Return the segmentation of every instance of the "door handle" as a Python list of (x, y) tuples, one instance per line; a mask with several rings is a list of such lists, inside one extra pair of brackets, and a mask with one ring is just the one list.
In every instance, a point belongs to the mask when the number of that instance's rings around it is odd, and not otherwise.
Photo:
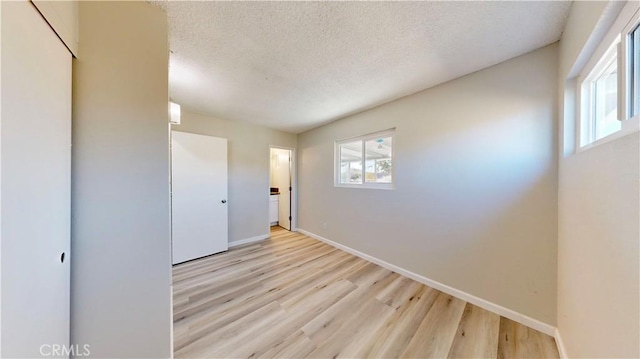
[(65, 252), (62, 252), (60, 258), (61, 263), (64, 263), (65, 256)]
[(220, 202), (224, 204), (228, 202), (227, 201), (223, 199), (223, 200)]

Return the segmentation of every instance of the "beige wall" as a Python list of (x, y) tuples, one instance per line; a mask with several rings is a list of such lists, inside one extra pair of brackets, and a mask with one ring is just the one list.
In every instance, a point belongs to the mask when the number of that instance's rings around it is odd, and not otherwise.
[(270, 176), (269, 172), (270, 160), (270, 145), (289, 147), (296, 147), (296, 135), (250, 124), (214, 118), (188, 111), (183, 108), (180, 125), (172, 125), (173, 128), (180, 131), (227, 138), (229, 142), (228, 154), (229, 212), (229, 239), (230, 243), (241, 240), (269, 234), (269, 198)]
[(32, 0), (31, 2), (35, 5), (51, 27), (69, 50), (76, 56), (78, 55), (79, 38), (78, 25), (78, 1), (75, 0), (71, 1), (60, 0), (56, 1), (46, 0)]
[[(270, 150), (272, 155), (271, 162), (270, 187), (278, 187), (282, 193), (287, 193), (286, 189), (289, 183), (289, 162), (288, 164), (289, 151), (282, 149), (275, 148)], [(278, 156), (277, 165), (275, 161), (274, 156)]]
[[(565, 156), (559, 162), (558, 317), (558, 330), (567, 355), (576, 358), (605, 358), (640, 357), (639, 325), (640, 311), (639, 262), (640, 245), (640, 182), (640, 149), (638, 132), (576, 154), (573, 149), (574, 98), (569, 95), (564, 98), (564, 135)], [(611, 24), (621, 4), (601, 2), (574, 2), (560, 45), (560, 91), (565, 90), (564, 83), (573, 83), (570, 78), (579, 72), (601, 37)]]
[[(552, 45), (492, 67), (370, 110), (301, 134), (298, 138), (299, 208), (299, 228), (306, 230), (421, 275), (552, 325), (556, 322), (557, 154), (556, 146), (557, 46)], [(333, 186), (334, 140), (396, 127), (394, 148), (395, 190), (337, 188)]]
[(89, 344), (92, 358), (166, 358), (171, 356), (171, 291), (168, 101), (168, 28), (166, 14), (158, 8), (145, 2), (88, 2), (79, 3), (81, 43), (80, 55), (73, 65), (72, 191), (71, 298), (71, 342), (80, 345)]

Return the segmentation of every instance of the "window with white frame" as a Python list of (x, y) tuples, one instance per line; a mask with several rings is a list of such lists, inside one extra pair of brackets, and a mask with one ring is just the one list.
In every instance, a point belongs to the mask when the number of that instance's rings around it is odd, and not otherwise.
[(635, 28), (630, 33), (629, 44), (630, 42), (630, 54), (631, 58), (630, 63), (630, 75), (629, 77), (631, 82), (630, 87), (630, 116), (632, 117), (640, 115), (640, 24), (635, 24)]
[(391, 189), (393, 188), (393, 146), (395, 129), (365, 135), (335, 142), (335, 185), (345, 187)]
[(629, 2), (625, 7), (586, 65), (579, 78), (579, 135), (581, 148), (624, 135), (638, 129), (640, 103), (639, 94), (640, 32), (638, 28), (640, 21), (638, 16), (640, 7), (637, 2)]

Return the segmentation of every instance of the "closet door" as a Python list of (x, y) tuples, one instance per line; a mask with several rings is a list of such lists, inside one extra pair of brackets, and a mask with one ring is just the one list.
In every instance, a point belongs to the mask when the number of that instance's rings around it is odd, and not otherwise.
[(2, 102), (0, 122), (0, 212), (1, 300), (0, 304), (1, 336), (0, 348), (2, 357), (26, 357), (59, 356), (64, 353), (52, 351), (63, 346), (69, 349), (70, 301), (70, 208), (71, 94), (72, 58), (70, 53), (31, 3), (26, 1), (11, 2), (1, 1), (1, 90)]

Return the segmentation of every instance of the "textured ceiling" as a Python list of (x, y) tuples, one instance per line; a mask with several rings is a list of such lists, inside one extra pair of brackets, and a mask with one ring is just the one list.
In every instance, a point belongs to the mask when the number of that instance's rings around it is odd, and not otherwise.
[(554, 42), (560, 38), (570, 6), (567, 1), (415, 2), (244, 2), (153, 1), (167, 11), (170, 25), (170, 89), (172, 99), (188, 109), (228, 120), (245, 121), (295, 133), (303, 131), (419, 91), (515, 57)]

